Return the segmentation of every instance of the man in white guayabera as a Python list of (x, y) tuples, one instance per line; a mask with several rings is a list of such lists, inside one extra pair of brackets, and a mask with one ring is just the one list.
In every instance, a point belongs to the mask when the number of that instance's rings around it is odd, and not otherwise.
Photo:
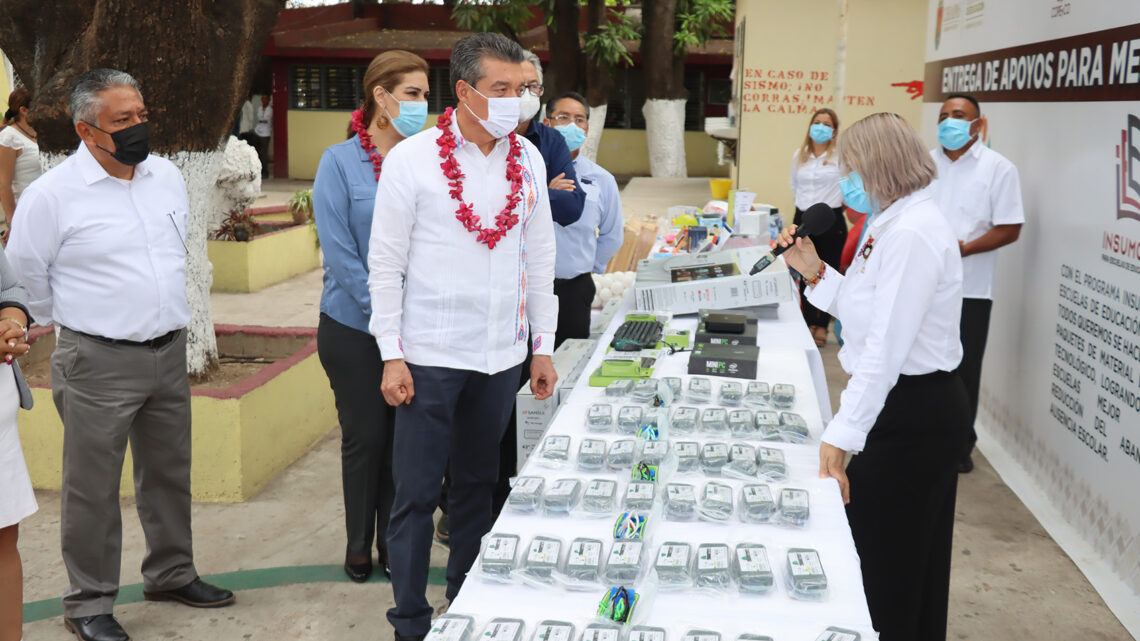
[(387, 612), (398, 639), (421, 639), (429, 630), (433, 610), (426, 597), (430, 552), (441, 481), (450, 458), (450, 554), (447, 570), (447, 599), (454, 598), (478, 553), (480, 540), (492, 524), (492, 497), (498, 474), (499, 446), (511, 411), (529, 339), (532, 343), (531, 388), (539, 400), (551, 396), (557, 377), (551, 361), (559, 306), (553, 293), (555, 239), (543, 159), (533, 144), (515, 133), (526, 83), (522, 72), (523, 52), (517, 44), (498, 34), (478, 33), (459, 40), (452, 50), (451, 75), (459, 105), (441, 115), (437, 126), (408, 138), (390, 150), (379, 182), (369, 248), (369, 284), (373, 310), (370, 326), (385, 363), (381, 389), (387, 401), (397, 407), (393, 454), (396, 491), (387, 537), (396, 606)]

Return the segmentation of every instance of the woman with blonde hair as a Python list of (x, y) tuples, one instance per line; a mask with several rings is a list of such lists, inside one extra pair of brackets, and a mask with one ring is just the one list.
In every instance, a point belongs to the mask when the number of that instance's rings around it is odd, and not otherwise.
[[(821, 260), (810, 239), (793, 240), (794, 226), (782, 232), (779, 242), (783, 247), (795, 242), (783, 256), (808, 282), (807, 295), (813, 304), (842, 320), (845, 342), (838, 359), (851, 377), (841, 397), (839, 411), (825, 429), (820, 449), (820, 476), (835, 478), (839, 483), (862, 568), (865, 591), (873, 622), (883, 641), (945, 640), (958, 461), (968, 420), (966, 390), (955, 370), (963, 354), (958, 332), (962, 290), (962, 266), (956, 235), (933, 201), (928, 189), (937, 172), (918, 135), (897, 115), (879, 113), (855, 123), (838, 140), (840, 163), (851, 172), (840, 183), (847, 206), (867, 214), (863, 239), (845, 276)], [(856, 454), (844, 469), (846, 454)]]
[[(4, 116), (4, 126), (0, 133), (0, 205), (3, 209), (8, 228), (10, 230), (17, 201), (25, 187), (42, 174), (36, 131), (27, 119), (31, 98), (29, 90), (21, 86), (9, 94), (8, 108)], [(7, 230), (2, 237), (7, 238)]]
[[(847, 235), (847, 228), (843, 213), (843, 201), (839, 186), (840, 173), (838, 157), (835, 151), (835, 141), (839, 126), (838, 114), (828, 108), (821, 108), (813, 114), (802, 145), (792, 155), (790, 183), (794, 198), (795, 210), (793, 224), (800, 225), (804, 211), (814, 204), (824, 203), (833, 209), (833, 222), (826, 231), (811, 237), (819, 256), (832, 267), (838, 268)], [(822, 346), (826, 343), (830, 316), (803, 299), (802, 309), (805, 320), (817, 345)], [(802, 299), (804, 285), (802, 280), (799, 285)]]
[(365, 96), (362, 107), (352, 114), (348, 140), (329, 147), (322, 156), (313, 186), (314, 216), (323, 253), (324, 280), (318, 330), (318, 353), (333, 390), (342, 432), (342, 472), (347, 538), (345, 572), (353, 581), (366, 582), (372, 572), (371, 546), (376, 545), (382, 570), (389, 574), (385, 539), (394, 491), (391, 454), (395, 410), (379, 394), (383, 365), (377, 343), (367, 329), (372, 310), (368, 284), (367, 258), (377, 184), (385, 157), (393, 146), (422, 129), (427, 117), (428, 65), (424, 59), (406, 51), (392, 50), (374, 57), (363, 77)]

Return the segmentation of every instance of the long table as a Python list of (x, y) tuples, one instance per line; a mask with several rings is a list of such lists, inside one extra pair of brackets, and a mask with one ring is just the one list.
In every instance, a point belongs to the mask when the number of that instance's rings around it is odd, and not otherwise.
[[(661, 542), (671, 541), (697, 543), (761, 543), (767, 547), (777, 586), (767, 595), (720, 594), (692, 589), (681, 592), (659, 591), (649, 605), (645, 624), (666, 628), (669, 641), (678, 641), (693, 627), (721, 632), (723, 641), (732, 641), (742, 633), (769, 635), (777, 641), (814, 640), (830, 625), (859, 631), (864, 639), (875, 639), (863, 590), (859, 563), (836, 481), (818, 478), (818, 439), (831, 415), (822, 362), (795, 303), (780, 304), (776, 318), (760, 321), (757, 340), (761, 348), (757, 380), (796, 385), (797, 395), (794, 410), (806, 419), (812, 438), (807, 444), (775, 444), (785, 452), (789, 479), (770, 484), (775, 493), (784, 486), (806, 489), (810, 496), (810, 519), (804, 528), (744, 523), (736, 519), (722, 523), (706, 521), (678, 522), (660, 520), (652, 525), (646, 549), (651, 563)], [(531, 640), (538, 622), (549, 619), (574, 623), (579, 634), (592, 621), (605, 588), (578, 592), (484, 581), (474, 569), (449, 611), (474, 616), (477, 634), (492, 617), (511, 617), (526, 620), (525, 641)], [(630, 310), (631, 297), (627, 297), (588, 363), (586, 369), (548, 428), (547, 435), (571, 436), (571, 462), (583, 437), (612, 441), (630, 436), (614, 433), (597, 434), (587, 431), (586, 414), (591, 403), (604, 402), (604, 389), (588, 386), (588, 374), (597, 368), (616, 329)], [(507, 510), (500, 515), (491, 532), (519, 535), (523, 554), (533, 535), (557, 536), (567, 544), (578, 536), (608, 541), (612, 538), (613, 518), (556, 518)], [(783, 584), (785, 551), (790, 548), (815, 548), (828, 576), (829, 594), (822, 602), (791, 599)], [(543, 476), (549, 486), (555, 479), (578, 478), (585, 484), (589, 479), (606, 478), (618, 481), (620, 497), (629, 473), (550, 468), (538, 459), (536, 449), (519, 476)], [(654, 377), (681, 376), (687, 385), (688, 351), (660, 357)], [(668, 328), (695, 331), (696, 316), (681, 316), (673, 319)], [(697, 433), (679, 440), (732, 442), (732, 437)], [(678, 475), (671, 480), (701, 486), (707, 479), (699, 475)], [(735, 498), (744, 482), (728, 478), (715, 479), (733, 487)], [(720, 382), (730, 379), (713, 378), (714, 397)], [(772, 446), (770, 442), (748, 441), (753, 445)]]

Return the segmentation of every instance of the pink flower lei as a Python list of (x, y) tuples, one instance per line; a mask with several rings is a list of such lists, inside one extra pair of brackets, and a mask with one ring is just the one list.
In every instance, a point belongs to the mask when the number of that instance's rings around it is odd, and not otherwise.
[(459, 203), (455, 216), (463, 225), (466, 230), (477, 235), (477, 241), (485, 244), (492, 250), (519, 221), (519, 216), (513, 212), (521, 200), (522, 178), (522, 168), (517, 160), (522, 152), (522, 146), (514, 132), (508, 134), (509, 146), (506, 178), (511, 184), (511, 193), (504, 208), (495, 218), (495, 227), (491, 228), (481, 226), (481, 218), (474, 213), (473, 206), (463, 200), (463, 186), (462, 181), (464, 177), (454, 156), (453, 152), (457, 145), (455, 138), (449, 127), (453, 110), (450, 106), (438, 118), (437, 127), (441, 132), (436, 142), (440, 149), (439, 154), (443, 161), (440, 166), (449, 182), (450, 196)]
[(350, 125), (354, 132), (359, 136), (361, 146), (368, 155), (373, 166), (376, 180), (378, 182), (380, 177), (383, 158), (376, 149), (367, 130), (367, 125), (364, 121), (364, 117), (363, 110), (357, 109), (352, 114)]

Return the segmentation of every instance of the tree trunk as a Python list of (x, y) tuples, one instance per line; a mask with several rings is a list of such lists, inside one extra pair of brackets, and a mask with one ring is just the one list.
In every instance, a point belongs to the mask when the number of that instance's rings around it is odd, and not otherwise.
[(183, 0), (163, 3), (150, 0), (59, 0), (44, 3), (39, 0), (0, 0), (0, 46), (8, 55), (19, 77), (34, 95), (29, 119), (38, 131), (40, 150), (52, 158), (73, 151), (79, 143), (66, 106), (72, 83), (82, 72), (102, 66), (124, 70), (139, 80), (150, 117), (152, 150), (172, 160), (182, 171), (190, 197), (190, 228), (188, 234), (187, 292), (192, 314), (188, 344), (190, 373), (201, 377), (216, 362), (217, 352), (209, 304), (211, 268), (206, 256), (206, 222), (219, 197), (216, 182), (222, 159), (222, 146), (240, 104), (246, 97), (266, 39), (285, 0)]
[(544, 80), (548, 99), (567, 91), (581, 90), (584, 84), (582, 77), (582, 55), (578, 27), (579, 12), (577, 0), (553, 0), (553, 19), (548, 28), (549, 49), (551, 53), (551, 58), (547, 66), (547, 76)]
[(684, 140), (684, 110), (687, 94), (684, 85), (684, 58), (675, 54), (673, 41), (677, 0), (644, 0), (643, 5), (643, 18), (644, 32), (641, 51), (645, 74), (647, 101), (642, 109), (646, 120), (646, 133), (652, 177), (687, 177)]
[[(583, 145), (581, 152), (591, 161), (596, 160), (596, 155), (604, 129), (604, 124), (613, 83), (612, 68), (585, 55), (584, 63), (585, 69), (586, 99), (590, 107), (589, 125), (590, 131), (586, 141)], [(588, 0), (587, 8), (588, 36), (596, 35), (608, 19), (609, 15), (605, 0)]]

